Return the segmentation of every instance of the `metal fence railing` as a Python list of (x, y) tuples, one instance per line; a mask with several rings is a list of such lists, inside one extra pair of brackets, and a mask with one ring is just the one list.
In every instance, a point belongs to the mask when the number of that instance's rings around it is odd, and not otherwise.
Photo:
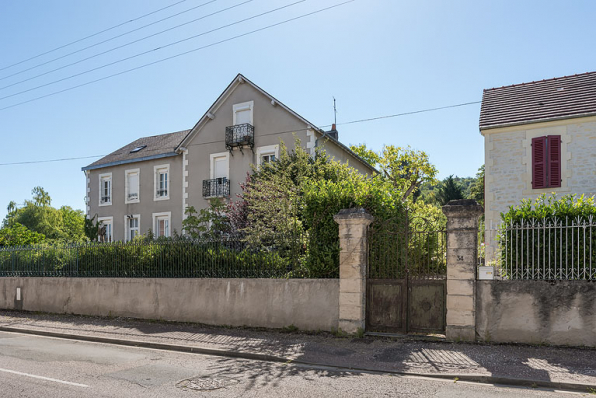
[(303, 245), (290, 245), (255, 248), (240, 239), (222, 238), (214, 240), (192, 240), (188, 239), (170, 240), (136, 240), (131, 242), (93, 243), (0, 248), (0, 277), (111, 277), (144, 278), (295, 278), (311, 277), (303, 266), (305, 255)]
[(596, 280), (596, 221), (591, 218), (558, 218), (523, 220), (514, 223), (502, 224), (494, 228), (488, 227), (484, 229), (485, 239), (481, 245), (479, 265), (495, 266), (495, 276), (499, 279), (524, 280)]
[(369, 229), (369, 258), (368, 277), (372, 279), (446, 279), (446, 230), (419, 230), (411, 229), (401, 223), (382, 222), (373, 224)]

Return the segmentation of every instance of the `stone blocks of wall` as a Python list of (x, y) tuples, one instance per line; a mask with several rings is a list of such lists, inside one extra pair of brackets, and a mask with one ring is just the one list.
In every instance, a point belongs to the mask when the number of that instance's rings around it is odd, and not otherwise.
[(596, 284), (588, 281), (548, 281), (515, 280), (511, 281), (478, 281), (476, 291), (476, 323), (478, 339), (489, 342), (500, 342), (584, 346), (596, 347)]
[(447, 218), (447, 301), (446, 337), (451, 340), (475, 341), (476, 335), (475, 324), (476, 302), (475, 289), (477, 257), (478, 220), (484, 210), (473, 200), (458, 200), (450, 202), (442, 209)]
[(359, 329), (364, 330), (365, 326), (366, 300), (366, 279), (368, 250), (366, 238), (368, 225), (373, 221), (373, 217), (362, 208), (356, 209), (343, 209), (333, 218), (339, 226), (340, 254), (339, 306), (339, 329), (349, 333), (357, 333)]
[[(99, 316), (118, 316), (220, 325), (280, 328), (293, 325), (303, 330), (332, 330), (338, 327), (338, 313), (339, 281), (335, 279), (201, 279), (105, 278), (32, 278), (0, 278), (0, 308), (55, 313), (69, 313)], [(21, 288), (21, 300), (16, 300), (17, 287)]]

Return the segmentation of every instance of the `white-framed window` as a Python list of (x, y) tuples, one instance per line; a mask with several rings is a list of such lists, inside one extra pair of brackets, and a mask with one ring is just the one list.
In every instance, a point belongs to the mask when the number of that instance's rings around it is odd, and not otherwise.
[(112, 204), (112, 173), (105, 173), (99, 175), (99, 206), (107, 206)]
[(126, 170), (125, 173), (125, 204), (134, 203), (140, 203), (140, 169), (136, 169)]
[(154, 200), (168, 200), (170, 196), (170, 176), (169, 174), (170, 164), (164, 165), (154, 166), (154, 190), (155, 194), (154, 196)]
[(124, 217), (125, 229), (125, 241), (132, 241), (136, 236), (140, 235), (140, 214), (134, 215), (127, 215)]
[(239, 125), (247, 123), (253, 125), (253, 113), (254, 101), (245, 102), (233, 105), (233, 125)]
[(279, 145), (271, 145), (267, 146), (257, 147), (257, 165), (259, 166), (262, 164), (274, 161), (278, 159), (279, 153)]
[(98, 220), (99, 225), (98, 238), (98, 242), (113, 242), (113, 217), (99, 217)]
[(229, 152), (221, 152), (223, 153), (210, 154), (210, 178), (213, 179), (229, 178)]
[(171, 212), (164, 212), (162, 213), (153, 213), (154, 234), (156, 238), (161, 237), (171, 237)]

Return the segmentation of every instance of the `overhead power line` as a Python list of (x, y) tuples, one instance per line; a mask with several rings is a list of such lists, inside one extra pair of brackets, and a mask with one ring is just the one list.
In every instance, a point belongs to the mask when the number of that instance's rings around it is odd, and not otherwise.
[[(246, 18), (215, 28), (205, 32), (170, 43), (127, 57), (69, 76), (15, 93), (1, 97), (0, 100), (6, 99), (52, 85), (80, 76), (123, 62), (179, 44), (235, 25), (287, 8), (306, 1), (308, 0), (300, 0), (295, 2)], [(202, 17), (201, 19), (223, 12), (247, 3), (254, 0), (248, 0), (238, 4)], [(132, 42), (116, 48), (116, 49), (121, 48), (134, 43)], [(113, 50), (109, 50), (99, 55), (112, 51)], [(86, 59), (94, 58), (96, 56), (93, 56)], [(140, 39), (134, 42), (140, 41), (145, 39)]]
[(121, 34), (112, 37), (91, 45), (55, 58), (28, 68), (0, 78), (0, 81), (4, 80), (9, 78), (57, 61), (78, 53), (124, 36), (161, 22), (191, 11), (217, 1), (219, 0), (211, 0), (207, 2), (198, 5), (186, 10), (170, 16), (148, 24)]
[[(403, 116), (423, 113), (472, 105), (481, 103), (481, 101), (471, 101), (473, 102), (468, 102), (450, 105), (441, 107), (429, 108), (413, 111), (400, 113), (369, 118), (349, 121), (347, 122), (337, 124), (339, 125), (344, 125), (369, 122), (379, 120)], [(86, 159), (103, 157), (107, 155), (95, 155), (93, 156), (79, 157), (58, 159), (30, 161), (7, 163), (0, 163), (0, 166), (23, 165), (27, 164), (44, 163)], [(289, 133), (307, 130), (307, 128), (302, 129), (296, 129), (271, 133), (265, 134), (266, 135), (271, 135)], [(192, 145), (202, 145), (220, 142), (223, 140), (208, 142), (197, 144)], [(152, 150), (146, 150), (146, 152), (161, 150), (160, 148)], [(324, 125), (319, 127), (329, 127), (332, 125)], [(121, 154), (121, 152), (117, 152), (116, 154)]]
[(26, 59), (6, 66), (1, 68), (0, 67), (0, 71), (5, 70), (10, 68), (51, 53), (64, 48), (88, 39), (117, 28), (136, 21), (146, 17), (157, 13), (177, 5), (188, 0), (182, 0), (167, 6), (159, 9), (124, 22), (90, 35), (84, 37), (68, 43), (47, 51)]
[[(354, 2), (355, 0), (350, 0), (340, 3), (295, 17), (276, 23), (225, 39), (171, 56), (148, 63), (126, 70), (84, 83), (28, 100), (0, 108), (1, 111), (32, 102), (95, 83), (147, 67), (199, 51), (208, 48), (222, 44), (233, 40), (247, 36), (291, 22), (341, 6)], [(306, 0), (300, 0), (299, 2), (284, 6), (285, 8)], [(68, 77), (71, 78), (91, 71), (89, 71)], [(110, 65), (124, 61), (120, 60), (109, 64)], [(109, 65), (105, 65), (92, 70), (100, 69)], [(141, 55), (140, 53), (135, 56), (129, 57), (128, 59)], [(56, 83), (56, 82), (45, 84), (47, 85)], [(221, 27), (214, 30), (218, 30), (224, 27)], [(61, 79), (62, 81), (69, 78)], [(266, 12), (269, 13), (274, 10)]]

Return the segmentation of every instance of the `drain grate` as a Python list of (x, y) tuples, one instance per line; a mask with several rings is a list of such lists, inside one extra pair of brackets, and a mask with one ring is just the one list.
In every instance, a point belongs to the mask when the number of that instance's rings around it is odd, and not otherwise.
[(238, 383), (238, 381), (234, 379), (225, 377), (201, 376), (197, 376), (195, 377), (183, 380), (177, 383), (176, 387), (183, 389), (186, 389), (198, 391), (207, 391), (219, 389), (227, 387)]

